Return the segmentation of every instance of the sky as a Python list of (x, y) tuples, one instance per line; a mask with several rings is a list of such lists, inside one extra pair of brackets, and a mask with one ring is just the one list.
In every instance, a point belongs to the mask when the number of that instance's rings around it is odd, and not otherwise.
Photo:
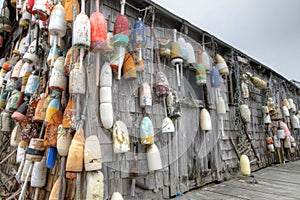
[(183, 0), (179, 1), (169, 0), (152, 0), (171, 12), (220, 39), (249, 56), (274, 70), (289, 80), (293, 80), (300, 81), (300, 0)]

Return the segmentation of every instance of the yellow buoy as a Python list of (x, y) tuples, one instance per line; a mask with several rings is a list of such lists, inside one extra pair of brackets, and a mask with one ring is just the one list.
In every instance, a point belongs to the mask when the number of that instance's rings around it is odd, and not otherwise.
[(240, 166), (242, 175), (243, 175), (247, 176), (251, 174), (251, 172), (250, 163), (247, 155), (242, 155), (240, 159)]

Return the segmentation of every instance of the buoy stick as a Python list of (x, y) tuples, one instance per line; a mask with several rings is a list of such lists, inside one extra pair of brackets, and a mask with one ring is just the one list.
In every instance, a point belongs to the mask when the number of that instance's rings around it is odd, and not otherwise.
[(81, 200), (81, 172), (79, 172), (77, 173), (76, 186), (76, 200)]
[(125, 0), (121, 0), (120, 5), (121, 3), (121, 14), (124, 15), (125, 11), (125, 5), (126, 1)]
[(25, 161), (25, 154), (24, 154), (22, 159), (21, 162), (21, 163), (15, 177), (16, 177), (17, 181), (19, 182), (21, 174), (24, 167)]
[(179, 88), (179, 92), (180, 90), (180, 85), (181, 87), (180, 80), (180, 74), (179, 69), (179, 65), (177, 62), (176, 66), (177, 80), (177, 84)]
[(96, 55), (96, 85), (99, 86), (100, 86), (100, 54), (99, 50), (97, 50)]
[(65, 169), (64, 171), (65, 167), (66, 157), (62, 156), (64, 157), (61, 157), (61, 163), (60, 178), (60, 185), (58, 197), (59, 200), (63, 199), (64, 183), (64, 175), (65, 171), (64, 173)]
[(41, 188), (37, 187), (35, 189), (34, 200), (38, 200), (39, 190)]
[(99, 12), (99, 0), (96, 0), (96, 12)]
[(25, 179), (24, 183), (22, 187), (21, 193), (19, 197), (19, 200), (22, 200), (25, 194), (26, 188), (28, 181), (29, 177), (31, 174), (33, 168), (33, 164), (34, 164), (32, 161), (28, 170), (28, 172)]
[(51, 67), (53, 66), (55, 58), (56, 47), (57, 43), (57, 34), (54, 34), (56, 35), (52, 37), (54, 37), (53, 40), (53, 50), (52, 54)]

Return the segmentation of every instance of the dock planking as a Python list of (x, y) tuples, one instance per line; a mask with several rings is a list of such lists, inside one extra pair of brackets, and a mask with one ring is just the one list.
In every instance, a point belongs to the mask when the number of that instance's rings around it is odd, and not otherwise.
[[(278, 198), (287, 200), (294, 199), (299, 199), (300, 193), (299, 187), (300, 181), (300, 177), (299, 173), (300, 167), (300, 161), (296, 161), (284, 164), (271, 166), (272, 167), (265, 168), (253, 173), (254, 179), (251, 177), (242, 177), (211, 186), (188, 192), (183, 196), (177, 199), (181, 200), (190, 199), (188, 200), (199, 199), (242, 199), (278, 199)], [(255, 179), (258, 183), (257, 184), (249, 183)]]

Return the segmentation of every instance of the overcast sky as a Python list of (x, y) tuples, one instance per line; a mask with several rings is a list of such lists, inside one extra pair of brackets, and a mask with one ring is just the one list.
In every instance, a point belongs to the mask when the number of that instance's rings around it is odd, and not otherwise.
[(181, 0), (177, 1), (171, 0), (152, 0), (156, 3), (177, 15), (238, 49), (256, 60), (266, 65), (281, 74), (289, 80), (294, 79), (300, 82), (300, 0)]

